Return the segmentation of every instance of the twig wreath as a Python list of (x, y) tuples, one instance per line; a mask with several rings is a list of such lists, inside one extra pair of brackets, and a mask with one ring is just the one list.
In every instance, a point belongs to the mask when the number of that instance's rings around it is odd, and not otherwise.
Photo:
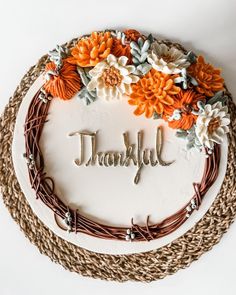
[[(59, 46), (54, 50), (50, 52), (50, 62), (46, 65), (44, 74), (45, 84), (35, 95), (29, 107), (25, 122), (25, 151), (31, 185), (39, 199), (54, 212), (56, 223), (63, 229), (76, 233), (81, 232), (98, 238), (129, 241), (147, 241), (165, 236), (175, 230), (188, 219), (194, 210), (198, 209), (205, 194), (215, 181), (218, 175), (220, 159), (220, 144), (223, 140), (223, 136), (229, 131), (228, 127), (230, 120), (226, 104), (227, 92), (224, 88), (224, 81), (220, 74), (220, 70), (205, 62), (203, 57), (174, 46), (169, 46), (161, 41), (154, 39), (152, 35), (145, 36), (134, 30), (125, 30), (124, 32), (114, 31), (94, 32), (90, 35), (80, 38), (73, 49), (69, 53)], [(96, 99), (119, 99), (125, 94), (128, 98), (128, 103), (136, 107), (134, 114), (138, 116), (143, 114), (148, 118), (161, 118), (168, 122), (169, 127), (177, 130), (176, 135), (186, 139), (188, 148), (194, 148), (204, 152), (206, 156), (204, 172), (200, 183), (193, 183), (195, 194), (186, 205), (175, 213), (156, 224), (149, 224), (149, 216), (145, 225), (135, 224), (132, 218), (130, 227), (116, 227), (98, 223), (88, 218), (80, 212), (67, 206), (55, 193), (53, 179), (46, 174), (43, 155), (39, 146), (39, 142), (50, 105), (51, 100), (55, 97), (65, 100), (71, 99), (78, 92), (79, 97), (88, 105)], [(59, 218), (65, 221), (66, 228), (60, 224)]]

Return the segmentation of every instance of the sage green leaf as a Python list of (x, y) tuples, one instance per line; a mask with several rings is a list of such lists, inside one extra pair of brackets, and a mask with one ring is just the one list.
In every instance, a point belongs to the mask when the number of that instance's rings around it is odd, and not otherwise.
[(96, 90), (90, 91), (88, 91), (87, 86), (91, 79), (89, 72), (92, 69), (90, 68), (83, 68), (79, 66), (77, 66), (77, 71), (80, 75), (81, 81), (83, 83), (84, 87), (79, 91), (78, 96), (79, 98), (84, 100), (86, 104), (87, 105), (88, 105), (94, 101), (95, 101), (97, 97), (96, 92)]
[(130, 51), (133, 56), (138, 55), (139, 55), (139, 52), (136, 50), (135, 49), (131, 49)]
[(133, 41), (130, 43), (131, 49), (132, 60), (134, 64), (136, 67), (135, 74), (138, 75), (144, 75), (151, 69), (151, 65), (147, 62), (148, 51), (150, 46), (150, 42), (151, 41), (147, 40), (144, 42), (142, 38), (140, 38), (139, 37), (138, 42)]
[(133, 57), (132, 60), (135, 65), (138, 65), (139, 63), (139, 59), (138, 59), (135, 57)]
[(141, 38), (139, 38), (138, 41), (139, 48), (142, 48), (144, 43), (143, 44), (143, 39)]
[(96, 100), (97, 96), (96, 95), (96, 91), (88, 91), (86, 87), (84, 87), (79, 91), (78, 96), (80, 99), (84, 100), (84, 103), (85, 101), (86, 105), (88, 105)]
[(217, 94), (216, 92), (214, 96), (207, 101), (207, 103), (212, 105), (217, 102), (219, 101), (223, 103), (221, 104), (226, 104), (226, 103), (228, 99), (228, 97), (222, 89), (221, 91), (218, 91)]
[(138, 44), (134, 41), (133, 40), (130, 44), (130, 47), (140, 53), (140, 49)]
[(146, 58), (147, 60), (148, 52), (144, 52), (140, 57), (139, 61), (140, 59), (140, 63), (141, 63), (145, 62)]
[(154, 41), (154, 36), (153, 38), (152, 34), (149, 34), (147, 38), (150, 42), (151, 43), (155, 42)]
[(187, 54), (187, 61), (191, 62), (189, 63), (191, 64), (196, 62), (197, 56), (193, 51), (189, 51)]
[(162, 118), (161, 117), (161, 115), (155, 112), (154, 111), (153, 118), (154, 120)]
[(141, 51), (142, 54), (146, 52), (147, 52), (150, 47), (150, 41), (148, 40), (146, 40), (143, 45)]

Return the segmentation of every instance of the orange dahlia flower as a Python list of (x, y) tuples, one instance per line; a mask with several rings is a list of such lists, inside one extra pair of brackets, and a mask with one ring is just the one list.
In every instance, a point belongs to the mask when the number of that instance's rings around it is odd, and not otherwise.
[(144, 113), (147, 118), (153, 117), (154, 110), (157, 113), (162, 115), (166, 107), (174, 104), (174, 100), (173, 96), (177, 94), (181, 91), (180, 87), (175, 86), (174, 81), (177, 75), (170, 75), (162, 73), (153, 69), (150, 71), (135, 84), (132, 85), (132, 92), (128, 101), (130, 105), (136, 105), (137, 107), (133, 114), (140, 115)]
[(80, 39), (74, 48), (72, 48), (71, 53), (72, 57), (69, 57), (67, 60), (73, 64), (76, 64), (82, 67), (93, 67), (101, 61), (105, 59), (111, 52), (111, 50), (113, 42), (110, 32), (106, 32), (102, 33), (92, 32), (91, 36)]
[(117, 57), (126, 56), (128, 59), (128, 64), (131, 64), (132, 62), (132, 58), (130, 45), (128, 44), (122, 44), (122, 41), (119, 39), (114, 39), (113, 42), (112, 50), (112, 54)]
[[(81, 81), (80, 77), (76, 71), (76, 65), (73, 65), (67, 62), (68, 61), (64, 59), (63, 64), (58, 73), (56, 71), (56, 67), (55, 63), (51, 62), (46, 65), (45, 70), (45, 74), (49, 73), (49, 80), (45, 82), (44, 87), (47, 93), (51, 94), (54, 97), (58, 97), (64, 100), (67, 100), (71, 98), (75, 95), (75, 93), (79, 91), (81, 87)], [(54, 74), (50, 74), (50, 71), (56, 73)]]
[[(205, 99), (205, 95), (196, 92), (192, 90), (189, 90), (185, 91), (181, 90), (174, 98), (174, 103), (171, 105), (166, 107), (165, 110), (163, 117), (168, 123), (168, 124), (171, 128), (187, 130), (191, 128), (196, 121), (197, 117), (197, 115), (193, 114), (192, 111), (198, 111), (197, 103), (199, 100), (203, 100)], [(170, 119), (173, 115), (175, 110), (181, 111), (180, 112), (180, 119), (176, 120), (175, 119), (171, 120)]]
[(188, 69), (189, 74), (194, 77), (197, 81), (199, 85), (195, 89), (200, 93), (204, 94), (209, 97), (210, 97), (214, 96), (214, 93), (224, 89), (223, 82), (224, 84), (224, 80), (220, 75), (221, 71), (220, 70), (215, 68), (211, 65), (206, 63), (203, 57), (199, 56), (196, 63), (192, 64)]
[(141, 37), (143, 36), (136, 30), (132, 29), (128, 29), (124, 31), (124, 33), (126, 36), (127, 41), (131, 42), (133, 41), (137, 42), (136, 41)]

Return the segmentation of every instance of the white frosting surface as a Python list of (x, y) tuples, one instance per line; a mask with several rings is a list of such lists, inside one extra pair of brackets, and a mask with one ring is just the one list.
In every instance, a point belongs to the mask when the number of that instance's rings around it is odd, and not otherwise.
[[(54, 179), (58, 196), (66, 203), (74, 208), (78, 208), (82, 212), (93, 219), (106, 224), (129, 227), (132, 216), (135, 223), (145, 224), (147, 216), (150, 215), (150, 223), (155, 223), (174, 213), (189, 201), (194, 193), (192, 183), (201, 180), (205, 160), (204, 155), (195, 150), (186, 151), (185, 146), (186, 142), (174, 136), (175, 131), (170, 129), (163, 120), (157, 120), (147, 119), (143, 116), (137, 117), (133, 115), (133, 107), (128, 105), (126, 97), (119, 101), (107, 102), (99, 99), (87, 107), (82, 100), (75, 97), (68, 101), (52, 99), (48, 117), (49, 121), (45, 124), (40, 144), (44, 155), (47, 174)], [(39, 77), (32, 86), (23, 100), (17, 116), (12, 149), (14, 166), (21, 188), (34, 212), (51, 230), (59, 236), (77, 245), (96, 252), (113, 254), (134, 253), (142, 252), (158, 248), (176, 239), (192, 227), (206, 212), (214, 200), (220, 188), (226, 171), (227, 155), (227, 139), (222, 145), (222, 153), (220, 165), (220, 172), (217, 180), (207, 193), (199, 210), (193, 213), (189, 219), (176, 231), (165, 237), (149, 242), (136, 242), (128, 243), (120, 241), (113, 241), (94, 238), (84, 234), (67, 233), (59, 228), (55, 223), (52, 212), (41, 202), (35, 198), (35, 193), (30, 186), (26, 162), (22, 155), (25, 151), (23, 129), (26, 114), (33, 96), (43, 83), (42, 77)], [(79, 137), (69, 137), (71, 132), (87, 130), (93, 132), (98, 131), (98, 143), (97, 150), (102, 151), (125, 151), (122, 134), (128, 131), (131, 143), (137, 143), (137, 132), (141, 130), (144, 132), (144, 148), (155, 149), (155, 136), (157, 126), (164, 126), (163, 160), (176, 160), (173, 164), (167, 167), (159, 166), (154, 167), (148, 166), (143, 168), (139, 184), (135, 185), (132, 181), (138, 168), (131, 165), (127, 167), (121, 167), (79, 166), (75, 165), (74, 160), (79, 157)], [(86, 140), (87, 151), (90, 149), (90, 142)]]

